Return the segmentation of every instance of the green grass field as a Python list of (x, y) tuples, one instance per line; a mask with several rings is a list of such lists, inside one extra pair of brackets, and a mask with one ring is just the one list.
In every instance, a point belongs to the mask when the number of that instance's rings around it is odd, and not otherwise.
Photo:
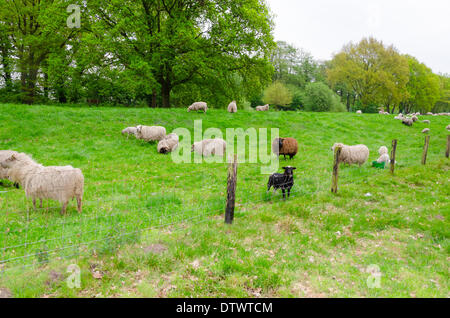
[[(82, 169), (85, 177), (84, 211), (79, 216), (72, 201), (66, 215), (60, 216), (58, 202), (45, 202), (43, 209), (34, 211), (22, 190), (7, 184), (0, 187), (0, 289), (8, 290), (14, 297), (261, 297), (449, 297), (449, 266), (450, 239), (449, 227), (450, 161), (444, 157), (449, 117), (428, 117), (432, 125), (418, 123), (408, 128), (391, 116), (341, 113), (265, 112), (240, 111), (233, 115), (221, 110), (210, 110), (207, 114), (187, 113), (185, 109), (141, 109), (0, 105), (0, 148), (25, 152), (44, 165), (70, 165)], [(127, 126), (146, 125), (164, 125), (169, 132), (181, 126), (192, 131), (196, 119), (203, 119), (203, 129), (217, 127), (225, 134), (226, 128), (280, 128), (280, 136), (297, 138), (300, 147), (298, 155), (291, 161), (281, 159), (280, 166), (287, 164), (297, 167), (293, 197), (283, 202), (279, 194), (266, 194), (267, 175), (260, 174), (261, 164), (242, 163), (238, 169), (237, 202), (235, 223), (231, 226), (223, 224), (227, 163), (174, 164), (170, 157), (157, 154), (156, 145), (121, 136), (120, 131)], [(390, 147), (392, 139), (398, 139), (396, 175), (392, 176), (389, 171), (371, 168), (370, 164), (341, 168), (338, 195), (330, 193), (333, 154), (330, 149), (334, 142), (367, 144), (371, 152), (369, 162), (378, 158), (378, 148), (383, 145)], [(77, 264), (81, 269), (81, 288), (69, 289), (66, 282), (68, 264)], [(426, 126), (432, 130), (427, 166), (420, 165), (424, 138), (421, 132)], [(368, 283), (370, 265), (378, 266), (381, 276), (379, 288), (369, 288)]]

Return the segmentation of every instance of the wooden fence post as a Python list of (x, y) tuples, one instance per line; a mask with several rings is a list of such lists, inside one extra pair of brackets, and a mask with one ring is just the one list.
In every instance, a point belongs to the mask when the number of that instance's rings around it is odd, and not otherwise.
[(422, 160), (422, 164), (424, 165), (426, 164), (428, 148), (429, 148), (429, 144), (430, 136), (426, 136), (425, 138), (425, 142), (423, 151)]
[(450, 154), (450, 135), (447, 136), (447, 141), (446, 154), (446, 158), (449, 158)]
[(338, 184), (339, 164), (339, 158), (341, 153), (342, 147), (336, 147), (334, 153), (334, 163), (333, 167), (332, 184), (331, 192), (333, 193), (337, 193), (338, 188)]
[(227, 202), (225, 214), (225, 224), (232, 224), (234, 219), (235, 199), (236, 190), (237, 182), (237, 156), (235, 153), (233, 160), (234, 161), (230, 160), (228, 168), (227, 187)]
[(396, 139), (392, 140), (392, 148), (391, 153), (390, 166), (390, 170), (392, 174), (394, 174), (396, 158), (396, 150), (398, 141), (399, 140)]

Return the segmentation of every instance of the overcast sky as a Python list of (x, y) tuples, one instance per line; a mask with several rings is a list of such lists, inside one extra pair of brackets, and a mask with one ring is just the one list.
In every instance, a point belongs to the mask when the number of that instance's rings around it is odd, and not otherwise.
[(402, 53), (407, 53), (414, 56), (431, 68), (435, 72), (450, 73), (450, 0), (266, 0), (275, 16), (275, 39), (286, 41), (309, 52), (317, 59), (329, 59), (347, 43), (351, 41), (357, 42), (364, 37), (372, 36), (388, 45), (392, 44)]

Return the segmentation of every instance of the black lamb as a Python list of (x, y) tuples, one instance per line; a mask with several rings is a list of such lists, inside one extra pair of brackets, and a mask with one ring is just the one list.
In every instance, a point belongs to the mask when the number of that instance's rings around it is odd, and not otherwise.
[(290, 193), (292, 186), (293, 188), (294, 182), (293, 173), (296, 168), (288, 166), (289, 167), (283, 167), (284, 171), (284, 174), (276, 173), (272, 174), (269, 178), (268, 187), (268, 192), (272, 186), (276, 192), (277, 189), (281, 189), (283, 194), (283, 199), (285, 199), (285, 192), (287, 189), (288, 193), (288, 198), (290, 197)]

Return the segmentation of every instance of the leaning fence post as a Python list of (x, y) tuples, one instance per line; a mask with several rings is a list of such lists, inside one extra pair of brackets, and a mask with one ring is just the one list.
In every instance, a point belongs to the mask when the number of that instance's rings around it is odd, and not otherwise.
[(338, 188), (338, 184), (339, 164), (339, 158), (341, 153), (342, 147), (336, 147), (334, 153), (334, 163), (333, 170), (332, 183), (332, 187), (331, 192), (333, 193), (337, 193)]
[(422, 160), (422, 164), (424, 165), (426, 164), (428, 148), (429, 148), (429, 144), (430, 136), (426, 136), (425, 138), (425, 142), (423, 151)]
[(228, 168), (227, 187), (227, 202), (225, 214), (225, 224), (232, 224), (234, 218), (235, 200), (235, 196), (237, 181), (237, 156), (236, 153), (232, 161), (230, 157), (230, 160)]
[(446, 158), (449, 158), (450, 154), (450, 135), (447, 136), (447, 141), (446, 154)]
[(390, 166), (390, 170), (392, 174), (394, 174), (395, 166), (396, 153), (397, 143), (398, 143), (397, 139), (393, 139), (395, 140), (392, 140), (392, 148), (391, 153)]

